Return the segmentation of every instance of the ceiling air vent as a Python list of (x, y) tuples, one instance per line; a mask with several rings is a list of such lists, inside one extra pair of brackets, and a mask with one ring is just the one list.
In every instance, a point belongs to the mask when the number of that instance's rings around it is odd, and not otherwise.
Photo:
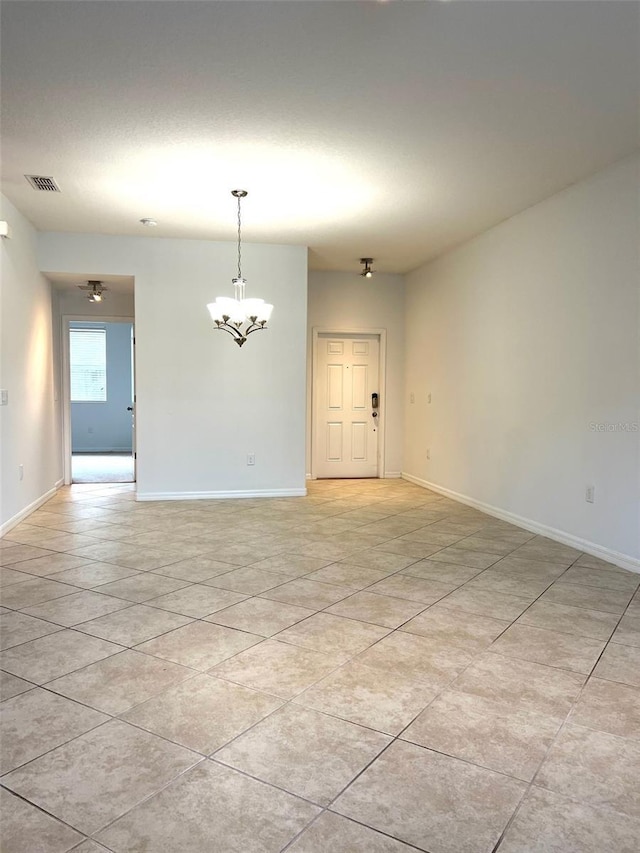
[(31, 175), (24, 175), (27, 180), (35, 190), (49, 192), (60, 192), (60, 189), (53, 177), (49, 176)]

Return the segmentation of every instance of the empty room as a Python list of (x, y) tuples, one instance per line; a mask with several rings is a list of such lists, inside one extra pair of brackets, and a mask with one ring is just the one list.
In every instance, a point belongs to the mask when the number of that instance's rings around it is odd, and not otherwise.
[(0, 6), (2, 175), (0, 226), (0, 851), (10, 853), (638, 853), (640, 839), (640, 2), (632, 0), (5, 0)]

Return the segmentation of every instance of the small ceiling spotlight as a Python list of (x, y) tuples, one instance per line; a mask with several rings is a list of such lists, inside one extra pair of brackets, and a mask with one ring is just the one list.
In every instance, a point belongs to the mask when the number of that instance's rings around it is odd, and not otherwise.
[(368, 278), (372, 278), (374, 272), (371, 267), (371, 265), (373, 262), (373, 258), (361, 258), (360, 263), (364, 265), (363, 271), (359, 274), (363, 277)]
[(156, 220), (152, 218), (143, 218), (139, 220), (142, 225), (146, 227), (156, 227), (158, 224), (157, 220)]
[(79, 289), (87, 292), (88, 298), (91, 303), (99, 303), (103, 301), (105, 297), (106, 287), (104, 287), (101, 281), (89, 280), (86, 285), (79, 285)]

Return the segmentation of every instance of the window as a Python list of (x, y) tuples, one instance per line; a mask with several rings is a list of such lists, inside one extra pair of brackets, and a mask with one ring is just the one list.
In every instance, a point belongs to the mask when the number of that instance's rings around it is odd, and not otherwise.
[(106, 329), (70, 329), (70, 375), (71, 401), (90, 401), (95, 402), (107, 400), (106, 377)]

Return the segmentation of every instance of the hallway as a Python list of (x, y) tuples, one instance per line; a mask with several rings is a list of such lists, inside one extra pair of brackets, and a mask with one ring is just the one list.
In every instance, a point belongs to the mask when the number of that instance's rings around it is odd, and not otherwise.
[(2, 853), (177, 853), (409, 853), (416, 850), (432, 853), (632, 853), (640, 848), (640, 577), (401, 480), (310, 481), (306, 498), (154, 502), (135, 502), (133, 485), (68, 486), (1, 540), (2, 754), (1, 765)]

